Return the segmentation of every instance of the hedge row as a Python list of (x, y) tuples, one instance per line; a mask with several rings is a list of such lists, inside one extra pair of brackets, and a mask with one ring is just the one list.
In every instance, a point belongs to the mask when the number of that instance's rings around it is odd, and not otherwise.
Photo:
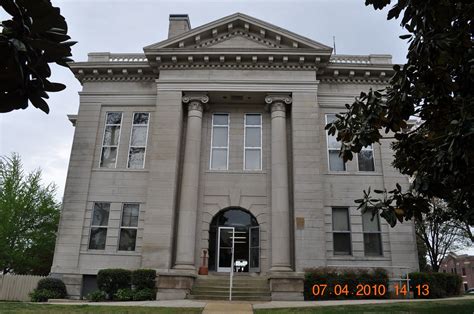
[(124, 269), (103, 269), (98, 272), (97, 283), (99, 290), (92, 293), (87, 298), (93, 301), (99, 301), (105, 298), (109, 300), (113, 299), (121, 301), (138, 300), (154, 300), (156, 296), (155, 281), (156, 275), (156, 271), (151, 269), (141, 269), (132, 271)]
[(29, 295), (32, 302), (45, 302), (51, 299), (64, 299), (67, 295), (66, 287), (62, 280), (55, 278), (47, 277), (49, 278), (44, 278), (38, 281), (37, 288), (32, 291)]
[[(344, 299), (371, 299), (375, 298), (379, 299), (388, 297), (388, 284), (389, 280), (387, 272), (383, 269), (379, 268), (369, 271), (362, 269), (346, 269), (324, 268), (306, 269), (304, 284), (304, 300), (321, 300)], [(360, 297), (355, 294), (360, 290), (361, 286), (368, 288)], [(316, 289), (312, 288), (317, 285)], [(324, 286), (324, 294), (322, 289)]]
[[(461, 295), (462, 279), (459, 275), (450, 273), (438, 273), (434, 272), (426, 273), (418, 272), (414, 272), (409, 274), (409, 278), (411, 279), (410, 284), (415, 298), (440, 298)], [(419, 295), (416, 287), (419, 286), (427, 285), (429, 293), (425, 295), (427, 293), (420, 293)], [(425, 291), (423, 288), (419, 290), (423, 292)]]

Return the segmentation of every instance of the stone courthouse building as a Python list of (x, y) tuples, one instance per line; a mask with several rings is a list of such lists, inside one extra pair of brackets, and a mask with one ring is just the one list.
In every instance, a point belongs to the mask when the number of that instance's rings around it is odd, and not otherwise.
[(210, 275), (220, 279), (219, 273), (230, 272), (232, 245), (234, 239), (235, 270), (253, 278), (257, 277), (267, 279), (272, 299), (302, 299), (302, 273), (306, 268), (323, 266), (382, 267), (400, 272), (418, 269), (414, 230), (412, 223), (402, 223), (391, 229), (383, 219), (360, 214), (354, 202), (366, 188), (392, 188), (396, 182), (409, 183), (390, 165), (393, 157), (389, 140), (366, 148), (346, 165), (338, 156), (339, 144), (324, 131), (325, 125), (363, 90), (383, 88), (392, 74), (391, 55), (336, 55), (330, 47), (247, 15), (237, 13), (193, 29), (187, 15), (170, 15), (169, 34), (167, 39), (143, 48), (143, 54), (90, 53), (87, 62), (74, 62), (70, 67), (83, 87), (78, 114), (68, 116), (75, 128), (52, 274), (63, 278), (72, 297), (80, 297), (93, 285), (98, 271), (105, 268), (153, 268), (158, 272), (158, 298), (185, 298), (193, 286), (205, 254)]

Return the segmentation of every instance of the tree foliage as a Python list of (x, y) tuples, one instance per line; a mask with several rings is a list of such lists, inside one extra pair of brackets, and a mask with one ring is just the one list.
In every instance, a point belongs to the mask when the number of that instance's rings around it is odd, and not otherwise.
[(454, 219), (445, 220), (442, 213), (446, 211), (447, 204), (441, 200), (435, 199), (430, 204), (431, 209), (429, 213), (423, 215), (423, 220), (416, 220), (415, 223), (416, 235), (418, 240), (423, 243), (426, 250), (425, 252), (428, 256), (432, 271), (438, 272), (442, 261), (450, 251), (456, 251), (465, 248), (469, 243), (469, 239), (458, 221)]
[[(468, 231), (474, 224), (474, 173), (473, 169), (474, 155), (474, 77), (474, 51), (473, 47), (474, 27), (472, 20), (474, 13), (474, 3), (469, 0), (431, 0), (421, 1), (399, 0), (366, 0), (366, 5), (372, 5), (376, 9), (381, 9), (395, 1), (387, 16), (388, 20), (401, 18), (401, 25), (408, 33), (400, 39), (408, 41), (409, 45), (406, 64), (393, 66), (395, 72), (386, 89), (363, 93), (351, 104), (346, 105), (347, 111), (338, 115), (336, 120), (325, 127), (330, 135), (337, 134), (337, 139), (342, 143), (340, 154), (346, 162), (363, 148), (388, 136), (396, 138), (392, 146), (394, 153), (393, 166), (403, 174), (411, 177), (413, 181), (409, 189), (404, 191), (399, 184), (391, 191), (382, 190), (364, 191), (364, 197), (358, 201), (360, 209), (379, 213), (394, 227), (398, 221), (408, 220), (412, 218), (423, 219), (423, 213), (430, 212), (429, 200), (434, 197), (445, 200), (449, 205), (446, 210), (438, 213), (447, 219), (452, 218), (463, 222)], [(418, 119), (416, 125), (408, 131), (407, 120)]]
[(19, 274), (28, 274), (47, 275), (51, 268), (60, 213), (60, 205), (54, 198), (55, 186), (51, 184), (45, 187), (41, 183), (41, 170), (36, 170), (24, 176), (20, 158), (16, 153), (9, 158), (3, 156), (0, 160), (0, 269), (3, 273), (13, 272)]
[(49, 109), (48, 105), (43, 98), (49, 98), (47, 92), (57, 92), (66, 88), (64, 84), (51, 82), (47, 79), (52, 75), (49, 63), (54, 63), (68, 68), (67, 62), (71, 62), (71, 48), (76, 42), (67, 40), (71, 39), (67, 34), (67, 24), (58, 7), (53, 7), (50, 0), (0, 0), (0, 6), (13, 18), (0, 22), (3, 29), (0, 35), (0, 112), (7, 112), (17, 109), (26, 109), (28, 105), (28, 100), (36, 107), (47, 113)]

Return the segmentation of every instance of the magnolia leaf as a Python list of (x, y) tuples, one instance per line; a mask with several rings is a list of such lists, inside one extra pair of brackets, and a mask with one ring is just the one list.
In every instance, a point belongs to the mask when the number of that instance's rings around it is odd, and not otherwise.
[(58, 92), (63, 90), (67, 87), (63, 84), (59, 83), (50, 82), (46, 80), (44, 83), (44, 87), (45, 91), (52, 92)]
[(40, 109), (46, 113), (49, 113), (49, 108), (47, 103), (40, 96), (36, 94), (33, 94), (29, 96), (29, 99), (34, 106), (39, 109)]

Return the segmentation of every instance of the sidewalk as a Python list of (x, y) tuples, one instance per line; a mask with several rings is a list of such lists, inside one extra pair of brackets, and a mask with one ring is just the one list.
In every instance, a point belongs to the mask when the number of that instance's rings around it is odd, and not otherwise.
[(252, 314), (253, 312), (252, 304), (249, 301), (248, 303), (244, 302), (209, 302), (205, 307), (202, 313), (205, 314), (218, 314), (222, 313), (237, 314)]
[(457, 297), (437, 299), (384, 299), (362, 300), (342, 300), (320, 301), (273, 301), (262, 303), (257, 303), (253, 304), (253, 309), (261, 309), (284, 308), (312, 307), (327, 306), (352, 305), (377, 304), (402, 303), (409, 302), (430, 302), (452, 300), (463, 300), (470, 299), (474, 300), (474, 296), (465, 296), (461, 297)]

